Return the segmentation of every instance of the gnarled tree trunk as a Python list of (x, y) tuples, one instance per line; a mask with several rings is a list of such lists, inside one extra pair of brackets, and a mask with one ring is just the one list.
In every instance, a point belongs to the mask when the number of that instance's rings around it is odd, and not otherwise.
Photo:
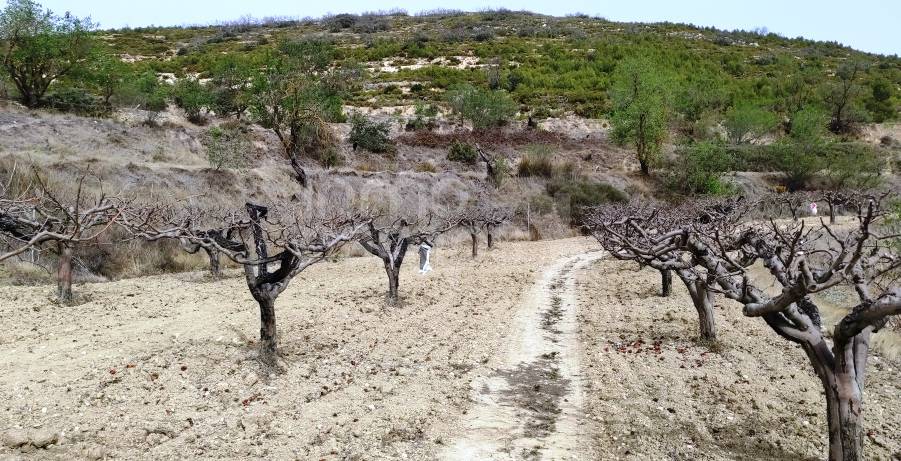
[(689, 293), (698, 315), (699, 323), (699, 331), (701, 339), (710, 341), (716, 339), (716, 332), (713, 305), (713, 297), (708, 289), (705, 281), (699, 280), (693, 280), (688, 276), (684, 276), (680, 273), (680, 278), (684, 283)]
[(470, 232), (471, 240), (471, 254), (474, 259), (478, 256), (478, 244), (477, 233)]
[(308, 184), (308, 180), (306, 172), (300, 164), (296, 154), (290, 155), (290, 164), (295, 173), (295, 178), (302, 187), (306, 188)]
[(204, 248), (205, 251), (209, 258), (210, 262), (210, 269), (211, 275), (215, 278), (221, 277), (221, 273), (220, 258), (218, 250), (208, 248)]
[(265, 290), (258, 290), (252, 294), (260, 306), (260, 317), (261, 321), (260, 332), (260, 358), (262, 362), (269, 364), (274, 364), (277, 354), (277, 334), (274, 302), (275, 304), (275, 297), (265, 293)]
[(59, 256), (57, 276), (57, 295), (60, 302), (67, 303), (71, 302), (73, 298), (72, 286), (73, 276), (73, 249), (71, 244), (61, 241), (57, 244)]
[(857, 338), (850, 344), (833, 354), (825, 340), (819, 338), (815, 343), (802, 344), (823, 386), (827, 405), (827, 419), (829, 435), (829, 461), (858, 461), (863, 459), (863, 392), (866, 357), (868, 353), (868, 339)]
[(490, 224), (486, 226), (486, 232), (487, 248), (489, 249), (493, 249), (493, 228)]
[(661, 282), (662, 286), (661, 291), (661, 297), (668, 297), (671, 295), (672, 287), (672, 271), (668, 269), (660, 270), (661, 276)]
[[(280, 292), (277, 285), (286, 279), (296, 259), (284, 251), (280, 259), (280, 267), (273, 273), (268, 272), (268, 264), (264, 263), (253, 266), (248, 264), (244, 265), (246, 279), (252, 295), (259, 305), (261, 325), (260, 330), (260, 359), (264, 364), (275, 365), (277, 356), (277, 336), (275, 312), (275, 301)], [(247, 203), (246, 208), (251, 221), (251, 228), (255, 245), (256, 257), (261, 260), (266, 260), (268, 256), (268, 250), (260, 221), (267, 217), (269, 210), (265, 207)]]
[(399, 285), (399, 281), (400, 267), (395, 267), (388, 261), (384, 261), (384, 265), (388, 279), (388, 283), (387, 304), (390, 306), (396, 306), (399, 299), (398, 291)]

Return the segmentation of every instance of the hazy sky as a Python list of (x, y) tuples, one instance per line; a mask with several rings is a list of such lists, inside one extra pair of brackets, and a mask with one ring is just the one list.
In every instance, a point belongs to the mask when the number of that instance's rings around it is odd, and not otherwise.
[(105, 29), (124, 26), (206, 24), (250, 14), (255, 17), (275, 16), (314, 17), (328, 13), (357, 12), (403, 8), (411, 13), (434, 8), (447, 8), (471, 11), (499, 7), (528, 10), (545, 14), (562, 15), (579, 12), (602, 16), (610, 20), (650, 22), (661, 21), (682, 22), (725, 29), (750, 29), (762, 27), (785, 36), (837, 41), (861, 50), (886, 54), (901, 54), (901, 0), (705, 0), (597, 0), (495, 0), (488, 2), (465, 0), (354, 0), (309, 2), (284, 0), (259, 0), (249, 1), (227, 0), (39, 0), (44, 6), (59, 12), (69, 10), (79, 16), (90, 16)]

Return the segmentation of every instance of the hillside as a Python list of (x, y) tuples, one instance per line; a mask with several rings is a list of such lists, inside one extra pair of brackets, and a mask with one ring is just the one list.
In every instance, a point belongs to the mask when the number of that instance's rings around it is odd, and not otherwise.
[(285, 41), (314, 37), (334, 42), (340, 51), (335, 61), (359, 64), (365, 69), (362, 85), (349, 98), (352, 105), (370, 107), (389, 107), (441, 100), (440, 92), (459, 82), (486, 84), (486, 67), (498, 65), (504, 85), (521, 106), (537, 116), (557, 115), (568, 110), (589, 118), (604, 115), (612, 109), (607, 93), (614, 68), (624, 57), (639, 54), (652, 54), (675, 74), (675, 81), (686, 86), (682, 103), (690, 104), (691, 92), (703, 91), (707, 100), (723, 109), (740, 100), (752, 99), (758, 103), (776, 108), (783, 83), (803, 70), (815, 86), (824, 84), (840, 64), (855, 59), (871, 65), (865, 83), (882, 79), (901, 85), (901, 58), (862, 53), (834, 43), (785, 38), (774, 34), (763, 35), (752, 32), (730, 32), (681, 24), (618, 23), (585, 16), (557, 17), (503, 10), (471, 13), (440, 11), (413, 16), (404, 14), (338, 15), (319, 19), (291, 20), (284, 19), (238, 20), (217, 26), (173, 28), (157, 27), (97, 32), (98, 36), (115, 52), (136, 66), (178, 77), (195, 74), (204, 79), (224, 55), (261, 56)]
[[(413, 206), (420, 210), (460, 205), (487, 191), (516, 211), (515, 226), (532, 239), (571, 236), (581, 207), (637, 195), (679, 200), (694, 194), (765, 193), (803, 176), (804, 188), (840, 187), (837, 181), (897, 184), (901, 131), (896, 121), (901, 70), (899, 58), (863, 53), (834, 44), (746, 32), (728, 32), (677, 24), (624, 24), (583, 16), (556, 18), (524, 12), (496, 11), (473, 13), (438, 11), (412, 16), (401, 13), (332, 16), (318, 19), (248, 19), (204, 27), (163, 27), (85, 32), (94, 50), (79, 69), (54, 81), (36, 110), (21, 107), (9, 82), (0, 120), (0, 175), (32, 163), (61, 189), (71, 187), (87, 172), (98, 181), (94, 185), (142, 200), (188, 200), (198, 205), (232, 208), (247, 201), (270, 203), (310, 202), (338, 195), (390, 207)], [(651, 174), (641, 174), (634, 143), (617, 139), (616, 80), (638, 55), (654, 62), (648, 73), (659, 74), (666, 113)], [(817, 151), (796, 159), (804, 144), (786, 135), (799, 108), (813, 108), (828, 116), (830, 90), (844, 82), (835, 74), (850, 62), (861, 65), (851, 84), (846, 120), (854, 129), (837, 135), (823, 134)], [(314, 100), (299, 100), (317, 112), (313, 119), (296, 121), (301, 144), (286, 148), (283, 135), (295, 129), (281, 121), (281, 135), (267, 117), (289, 94), (268, 99), (259, 86), (273, 90), (311, 86)], [(121, 264), (86, 271), (109, 278), (164, 270), (174, 262), (159, 261), (147, 269), (100, 251)], [(770, 121), (750, 140), (731, 141), (731, 122), (749, 117), (738, 109), (754, 106), (750, 114)], [(225, 166), (211, 161), (210, 136), (222, 131), (238, 139)], [(362, 126), (366, 134), (385, 129), (385, 151), (358, 147), (353, 133)], [(296, 156), (312, 187), (301, 187), (287, 159)], [(476, 151), (479, 146), (489, 154), (499, 176), (490, 178)], [(710, 142), (719, 143), (713, 160), (703, 147)], [(888, 98), (875, 102), (877, 88), (887, 89)], [(453, 99), (473, 95), (472, 108)]]

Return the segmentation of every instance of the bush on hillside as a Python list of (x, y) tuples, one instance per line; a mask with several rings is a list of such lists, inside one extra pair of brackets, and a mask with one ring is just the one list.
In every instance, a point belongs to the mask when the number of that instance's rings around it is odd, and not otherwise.
[(827, 118), (825, 114), (815, 109), (804, 109), (795, 114), (792, 121), (792, 129), (790, 135), (776, 144), (774, 152), (776, 169), (783, 174), (785, 185), (789, 191), (803, 190), (810, 180), (822, 170), (825, 165), (825, 155), (829, 148), (831, 143), (826, 134), (826, 124)]
[(108, 113), (107, 108), (102, 99), (80, 88), (75, 88), (67, 87), (56, 90), (45, 98), (45, 105), (53, 109), (63, 112), (72, 113), (84, 116), (101, 116)]
[(335, 32), (339, 32), (343, 29), (347, 29), (355, 25), (359, 19), (358, 16), (352, 14), (342, 13), (343, 14), (338, 14), (331, 17), (326, 20), (326, 24), (328, 25), (330, 31)]
[(351, 118), (351, 131), (347, 140), (353, 144), (354, 148), (361, 147), (375, 153), (382, 153), (393, 152), (395, 149), (394, 141), (390, 138), (390, 123), (387, 121), (376, 122), (360, 114), (354, 114)]
[(554, 174), (554, 165), (551, 159), (542, 156), (530, 155), (526, 155), (521, 160), (517, 169), (517, 176), (522, 177), (536, 177), (551, 178)]
[(454, 141), (451, 145), (448, 152), (447, 159), (451, 161), (469, 164), (475, 164), (478, 160), (479, 156), (475, 148), (471, 145), (467, 143), (459, 141)]
[(199, 82), (197, 80), (184, 78), (178, 81), (172, 89), (173, 102), (185, 111), (186, 116), (189, 121), (195, 124), (202, 124), (206, 121), (203, 115), (203, 111), (209, 109), (215, 101), (210, 91)]
[(742, 104), (729, 109), (726, 114), (723, 124), (725, 128), (730, 142), (736, 144), (749, 143), (758, 139), (772, 130), (777, 124), (777, 117), (771, 112), (761, 108), (752, 106), (746, 104)]
[(405, 131), (431, 131), (437, 129), (438, 125), (435, 119), (438, 113), (437, 107), (431, 104), (417, 103), (415, 109), (414, 117), (408, 120), (405, 126)]
[(558, 211), (563, 219), (569, 219), (571, 224), (576, 225), (581, 222), (583, 209), (600, 205), (605, 203), (626, 201), (628, 197), (625, 193), (606, 183), (597, 182), (584, 178), (571, 178), (559, 177), (545, 185), (547, 192), (556, 201)]
[(522, 177), (538, 177), (549, 178), (553, 177), (555, 171), (554, 164), (548, 152), (541, 151), (537, 151), (533, 150), (521, 159), (517, 169), (517, 176)]
[(469, 120), (475, 129), (482, 129), (506, 125), (515, 114), (518, 107), (505, 91), (492, 91), (475, 87), (469, 84), (462, 84), (451, 88), (447, 93), (447, 100), (455, 114), (459, 116), (461, 120)]
[(688, 194), (728, 195), (734, 191), (734, 186), (722, 179), (723, 174), (732, 169), (734, 163), (728, 150), (723, 145), (716, 142), (705, 141), (688, 146), (684, 146), (679, 149), (678, 159), (671, 167), (671, 174), (669, 180), (669, 187), (678, 192)]

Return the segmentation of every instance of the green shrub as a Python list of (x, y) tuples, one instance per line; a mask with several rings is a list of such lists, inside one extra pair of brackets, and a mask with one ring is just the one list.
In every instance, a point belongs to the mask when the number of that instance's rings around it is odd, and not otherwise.
[(790, 192), (803, 189), (808, 183), (825, 165), (825, 154), (829, 148), (831, 142), (826, 136), (826, 115), (817, 109), (805, 109), (796, 113), (792, 119), (792, 129), (790, 135), (775, 145), (775, 161), (776, 169), (782, 173), (784, 177), (785, 185)]
[(405, 126), (405, 131), (417, 131), (426, 130), (431, 131), (437, 128), (439, 124), (434, 120), (438, 113), (438, 110), (436, 106), (429, 104), (417, 103), (415, 107), (415, 113), (414, 118), (408, 120)]
[(45, 98), (45, 105), (56, 110), (63, 112), (72, 113), (84, 116), (98, 116), (108, 113), (107, 109), (101, 98), (97, 97), (82, 89), (68, 87), (70, 88), (62, 88), (52, 93)]
[(155, 126), (157, 117), (159, 112), (165, 110), (167, 106), (168, 87), (161, 84), (156, 74), (152, 71), (146, 71), (130, 82), (126, 82), (120, 97), (125, 105), (129, 105), (136, 106), (142, 110), (146, 111), (146, 118), (143, 123), (151, 126)]
[(355, 149), (358, 146), (375, 153), (380, 153), (393, 152), (395, 148), (394, 142), (390, 137), (390, 123), (386, 121), (378, 122), (371, 120), (360, 114), (356, 113), (351, 118), (351, 129), (348, 140), (353, 144)]
[(319, 150), (318, 155), (319, 163), (326, 168), (334, 168), (343, 165), (343, 159), (337, 149), (332, 144), (324, 148)]
[(679, 192), (689, 194), (730, 195), (734, 190), (734, 186), (722, 179), (722, 174), (732, 169), (733, 162), (729, 152), (724, 146), (718, 143), (706, 141), (680, 148), (678, 160), (672, 166), (669, 184), (670, 188)]
[(766, 134), (776, 126), (777, 122), (776, 116), (771, 112), (761, 108), (743, 104), (731, 108), (727, 111), (723, 124), (726, 130), (730, 142), (737, 144), (748, 143), (758, 139)]
[(569, 219), (572, 224), (577, 224), (582, 221), (582, 209), (612, 202), (622, 202), (628, 199), (626, 194), (612, 186), (606, 183), (595, 182), (585, 178), (577, 178), (573, 179), (560, 177), (547, 183), (546, 188), (549, 195), (555, 199), (558, 211), (564, 219)]
[(515, 103), (505, 91), (492, 91), (475, 87), (469, 84), (463, 84), (452, 87), (447, 93), (447, 100), (453, 111), (463, 120), (469, 120), (475, 129), (480, 129), (503, 126), (515, 115), (517, 108)]
[(458, 141), (454, 141), (450, 146), (447, 157), (448, 160), (458, 162), (469, 164), (475, 164), (478, 160), (479, 156), (475, 148), (470, 144)]
[(413, 118), (408, 120), (405, 125), (405, 131), (432, 131), (438, 128), (438, 124), (434, 119), (422, 117), (418, 115)]
[(196, 124), (201, 124), (205, 122), (203, 115), (203, 111), (211, 107), (215, 101), (210, 91), (195, 79), (182, 78), (176, 83), (172, 90), (172, 95), (174, 103), (185, 111), (188, 120)]
[(843, 189), (847, 188), (862, 189), (875, 187), (882, 181), (881, 174), (886, 158), (873, 146), (863, 143), (836, 143), (830, 147), (826, 157), (826, 167), (824, 171), (827, 181), (827, 186), (833, 189)]
[(344, 13), (338, 14), (326, 19), (326, 23), (332, 32), (338, 32), (343, 29), (347, 29), (355, 25), (359, 18), (355, 15)]

